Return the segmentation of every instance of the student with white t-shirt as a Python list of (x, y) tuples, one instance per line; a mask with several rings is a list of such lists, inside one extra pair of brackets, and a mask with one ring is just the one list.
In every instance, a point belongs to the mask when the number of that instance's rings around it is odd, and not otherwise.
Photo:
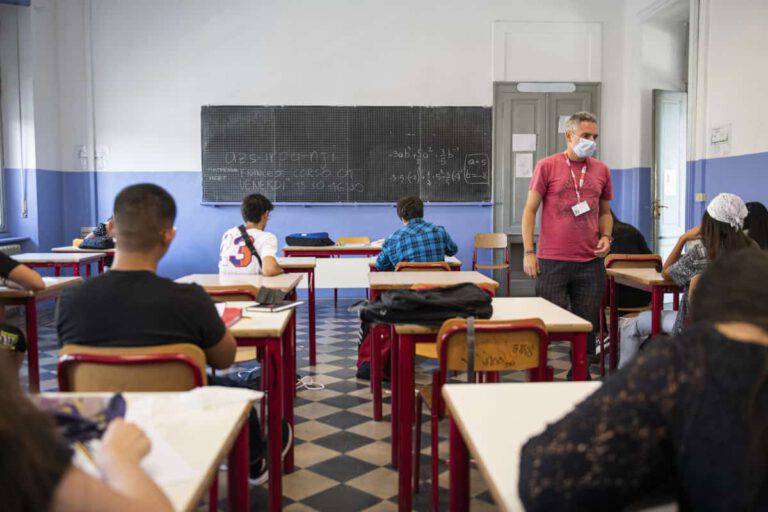
[[(225, 232), (221, 240), (220, 250), (219, 273), (224, 274), (261, 274), (265, 276), (275, 276), (284, 272), (276, 261), (278, 246), (276, 235), (264, 231), (269, 217), (269, 213), (275, 208), (269, 200), (261, 194), (251, 194), (244, 198), (241, 205), (241, 211), (244, 224), (232, 228)], [(250, 240), (250, 244), (244, 236), (246, 232)]]

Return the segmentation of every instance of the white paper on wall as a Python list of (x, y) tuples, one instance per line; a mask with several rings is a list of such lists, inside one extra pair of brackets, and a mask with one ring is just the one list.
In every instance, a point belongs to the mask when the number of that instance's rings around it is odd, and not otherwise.
[(513, 152), (524, 152), (529, 151), (533, 152), (537, 150), (536, 149), (537, 138), (536, 134), (513, 134)]
[(528, 178), (532, 177), (533, 167), (533, 153), (515, 153), (515, 178)]
[(566, 133), (566, 124), (568, 120), (571, 117), (566, 115), (567, 116), (559, 116), (558, 123), (558, 133), (562, 134)]

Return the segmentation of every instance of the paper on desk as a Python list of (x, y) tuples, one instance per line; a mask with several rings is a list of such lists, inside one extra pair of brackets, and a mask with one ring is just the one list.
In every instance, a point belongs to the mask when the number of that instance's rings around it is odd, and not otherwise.
[[(140, 466), (152, 479), (158, 485), (165, 486), (187, 481), (194, 477), (194, 473), (189, 464), (165, 439), (150, 428), (141, 426), (151, 443), (151, 450), (141, 462)], [(96, 466), (78, 450), (74, 450), (73, 464), (86, 473), (96, 478), (102, 478), (102, 474)], [(95, 440), (88, 443), (88, 447), (93, 453), (100, 448), (101, 440)]]
[(178, 421), (178, 418), (196, 411), (216, 409), (222, 405), (247, 401), (260, 401), (265, 393), (248, 389), (217, 386), (205, 386), (177, 395), (171, 400), (166, 394), (155, 397), (147, 396), (134, 401), (129, 401), (125, 419), (141, 424), (146, 423), (153, 424), (166, 423)]

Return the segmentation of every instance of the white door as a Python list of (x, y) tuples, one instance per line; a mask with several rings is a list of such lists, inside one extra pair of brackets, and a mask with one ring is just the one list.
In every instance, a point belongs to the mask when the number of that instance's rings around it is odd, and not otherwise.
[(652, 171), (651, 190), (653, 223), (653, 250), (665, 260), (680, 236), (685, 230), (686, 149), (687, 93), (670, 91), (653, 90), (654, 102), (654, 159)]

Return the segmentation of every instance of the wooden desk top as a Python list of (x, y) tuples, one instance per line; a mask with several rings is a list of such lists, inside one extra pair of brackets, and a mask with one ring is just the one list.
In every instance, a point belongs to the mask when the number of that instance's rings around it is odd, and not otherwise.
[[(191, 395), (197, 391), (185, 393), (122, 393), (128, 405), (126, 419), (135, 422), (142, 428), (167, 442), (188, 465), (191, 479), (170, 483), (158, 483), (177, 511), (187, 512), (195, 510), (206, 493), (214, 475), (234, 444), (240, 429), (248, 417), (253, 401), (230, 389), (210, 387), (212, 391), (224, 399), (212, 400), (210, 394), (205, 407), (190, 407)], [(107, 393), (47, 393), (42, 396), (76, 396), (111, 395)], [(168, 403), (166, 408), (173, 414), (146, 414), (152, 410), (163, 410), (162, 403)], [(149, 399), (154, 402), (151, 408), (145, 407)], [(151, 451), (147, 458), (152, 457)]]
[(272, 277), (265, 277), (261, 275), (247, 274), (192, 274), (177, 279), (176, 282), (181, 283), (195, 283), (207, 290), (217, 290), (237, 288), (242, 289), (250, 289), (257, 291), (262, 287), (281, 290), (285, 292), (289, 292), (295, 289), (303, 277), (303, 274), (283, 274)]
[(316, 267), (316, 257), (277, 257), (276, 259), (279, 266), (284, 269), (312, 269)]
[(57, 253), (96, 253), (101, 254), (114, 255), (116, 249), (82, 249), (78, 247), (70, 246), (66, 246), (62, 247), (56, 247), (51, 249), (52, 252)]
[(631, 286), (634, 284), (645, 286), (676, 286), (674, 281), (664, 278), (662, 274), (654, 269), (648, 268), (610, 268), (606, 270), (607, 275), (615, 278), (617, 282)]
[(529, 438), (543, 431), (546, 426), (572, 410), (575, 405), (594, 392), (602, 384), (598, 382), (563, 382), (559, 383), (515, 383), (472, 385), (460, 384), (449, 384), (443, 387), (443, 395), (452, 417), (455, 421), (493, 496), (496, 504), (502, 511), (524, 511), (518, 492), (520, 449)]
[[(452, 267), (461, 267), (462, 263), (459, 259), (454, 256), (446, 256), (444, 260), (447, 263)], [(369, 267), (375, 267), (376, 257), (369, 257)]]
[(42, 277), (47, 287), (40, 291), (23, 290), (12, 288), (5, 286), (0, 286), (0, 300), (5, 299), (23, 298), (32, 297), (44, 298), (56, 295), (63, 289), (69, 286), (82, 282), (82, 277)]
[(377, 290), (400, 289), (406, 289), (416, 284), (425, 283), (423, 284), (451, 285), (464, 283), (485, 284), (498, 288), (498, 283), (486, 276), (476, 271), (453, 271), (449, 272), (429, 271), (402, 271), (400, 272), (371, 272), (369, 276), (369, 284), (371, 289)]
[(226, 303), (226, 307), (243, 309), (243, 318), (229, 328), (232, 335), (236, 338), (280, 338), (288, 325), (292, 314), (294, 310), (289, 310), (273, 313), (256, 313), (246, 312), (245, 308), (254, 304), (254, 302), (231, 301)]
[(358, 251), (381, 251), (381, 245), (361, 244), (346, 244), (344, 245), (318, 246), (286, 246), (282, 249), (285, 251), (303, 252), (320, 251), (331, 251), (342, 252), (347, 251), (351, 252)]
[[(540, 297), (499, 297), (492, 300), (493, 310), (492, 320), (516, 320), (532, 318), (540, 318), (545, 324), (548, 332), (589, 332), (593, 329), (591, 323), (560, 307)], [(439, 326), (426, 326), (411, 324), (395, 325), (395, 329), (398, 334), (436, 334), (439, 330)]]
[(38, 263), (83, 263), (97, 261), (103, 257), (103, 253), (89, 253), (83, 252), (77, 253), (71, 252), (67, 253), (61, 252), (52, 252), (50, 253), (25, 253), (11, 256), (13, 259), (21, 263), (27, 264)]

